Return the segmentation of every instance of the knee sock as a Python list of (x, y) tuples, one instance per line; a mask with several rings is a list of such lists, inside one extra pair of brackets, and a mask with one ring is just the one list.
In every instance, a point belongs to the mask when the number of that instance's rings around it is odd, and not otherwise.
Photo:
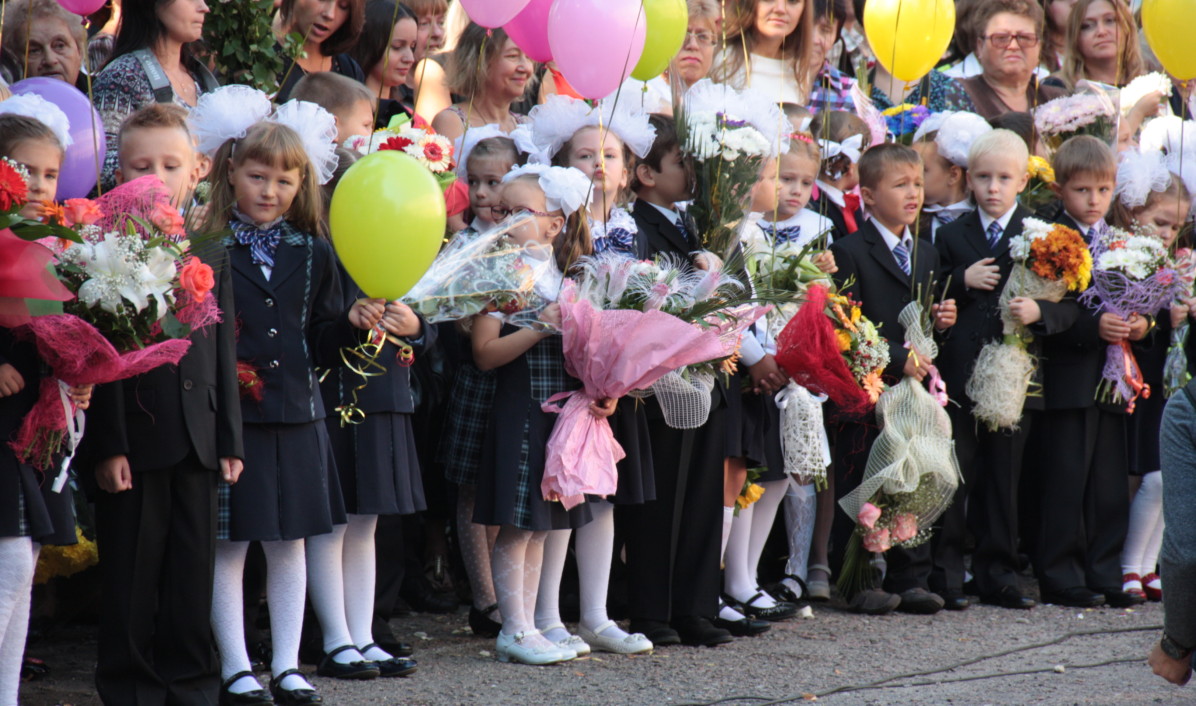
[(488, 540), (488, 528), (472, 521), (476, 495), (476, 486), (469, 484), (458, 486), (458, 494), (456, 510), (456, 522), (460, 552), (471, 588), (473, 607), (479, 610), (486, 610), (497, 602), (491, 574), (490, 555), (492, 542)]
[[(347, 577), (344, 570), (344, 547), (347, 525), (336, 525), (330, 533), (311, 537), (306, 540), (306, 563), (307, 585), (313, 608), (319, 620), (323, 635), (325, 653), (330, 653), (340, 647), (347, 645), (353, 646), (353, 640), (348, 626), (345, 605), (345, 588)], [(355, 647), (332, 656), (333, 661), (344, 664), (362, 661), (362, 657)]]
[(26, 641), (29, 618), (30, 599), (37, 547), (28, 537), (0, 537), (0, 704), (15, 706), (18, 702), (21, 668)]
[[(1122, 569), (1123, 573), (1137, 573), (1141, 576), (1154, 571), (1161, 545), (1162, 509), (1162, 474), (1158, 470), (1144, 475), (1138, 491), (1131, 502), (1129, 524), (1128, 530), (1121, 557)], [(1160, 544), (1152, 544), (1157, 528)]]
[(555, 642), (569, 638), (569, 633), (562, 626), (559, 611), (559, 595), (571, 532), (571, 530), (556, 530), (548, 532), (543, 547), (543, 559), (534, 611), (535, 625), (550, 641)]
[[(499, 530), (491, 560), (492, 579), (503, 620), (502, 632), (509, 636), (533, 632), (535, 627), (526, 608), (528, 601), (534, 607), (539, 578), (539, 565), (543, 557), (543, 537), (536, 537), (545, 533), (535, 533), (504, 524)], [(531, 638), (536, 644), (547, 645), (549, 641), (539, 636)], [(530, 597), (526, 584), (530, 580)], [(534, 568), (527, 565), (534, 562)]]
[(376, 576), (375, 533), (378, 519), (376, 515), (356, 515), (350, 514), (345, 532), (343, 550), (344, 594), (346, 622), (353, 643), (367, 660), (385, 661), (394, 657), (376, 645), (362, 652), (364, 646), (373, 644), (372, 626)]
[[(805, 581), (816, 517), (816, 492), (814, 484), (802, 485), (791, 483), (785, 494), (784, 505), (784, 513), (789, 550), (789, 555), (785, 569), (786, 574), (795, 576)], [(801, 592), (801, 586), (791, 579), (782, 579), (784, 583), (796, 594)]]
[[(273, 648), (271, 671), (275, 676), (287, 670), (298, 668), (298, 653), (303, 617), (306, 586), (305, 540), (261, 542), (267, 566), (267, 598), (270, 610), (270, 624)], [(290, 690), (311, 688), (310, 684), (300, 675), (294, 674), (286, 677), (280, 684), (283, 689)], [(342, 606), (341, 619), (342, 625), (344, 620)], [(339, 555), (338, 551), (338, 575), (339, 571)]]
[[(610, 621), (607, 611), (607, 602), (610, 574), (614, 548), (614, 506), (608, 501), (600, 500), (591, 503), (592, 521), (576, 531), (576, 550), (579, 573), (581, 612), (580, 624), (590, 630), (597, 630)], [(616, 624), (601, 630), (604, 636), (620, 639), (627, 636)]]
[(725, 556), (732, 527), (735, 516), (735, 506), (727, 507), (725, 506), (723, 510), (723, 517), (721, 537), (720, 563)]
[[(252, 671), (245, 642), (243, 610), (243, 575), (249, 543), (219, 540), (216, 547), (211, 623), (220, 659), (221, 681), (226, 680), (238, 672)], [(234, 694), (261, 689), (262, 685), (252, 675), (238, 680), (228, 688)]]

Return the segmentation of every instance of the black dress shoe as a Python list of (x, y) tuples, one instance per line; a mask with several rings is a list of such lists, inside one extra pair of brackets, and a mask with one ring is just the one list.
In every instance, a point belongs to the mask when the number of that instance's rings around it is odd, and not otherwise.
[(1099, 606), (1105, 603), (1105, 596), (1081, 586), (1064, 589), (1059, 591), (1042, 591), (1042, 602), (1057, 605), (1082, 608)]
[(750, 637), (759, 635), (771, 630), (771, 625), (768, 621), (755, 619), (746, 617), (739, 620), (731, 620), (720, 618), (713, 619), (712, 624), (716, 627), (726, 630), (736, 637)]
[(970, 599), (961, 590), (948, 590), (940, 593), (943, 603), (943, 609), (951, 611), (963, 611), (970, 607), (971, 603)]
[(1128, 608), (1144, 604), (1147, 598), (1143, 595), (1135, 595), (1124, 591), (1119, 588), (1110, 588), (1099, 591), (1103, 594), (1106, 603), (1111, 607), (1118, 608)]
[(728, 630), (716, 627), (708, 619), (697, 616), (689, 616), (675, 619), (671, 625), (677, 632), (682, 643), (691, 646), (714, 646), (734, 641), (732, 635)]
[(654, 646), (673, 645), (681, 644), (681, 638), (677, 631), (664, 622), (643, 620), (631, 620), (628, 632), (644, 634), (652, 642)]
[(764, 591), (759, 591), (751, 598), (744, 602), (735, 601), (732, 597), (724, 594), (723, 600), (729, 605), (748, 617), (775, 622), (789, 619), (796, 615), (799, 609), (796, 604), (774, 600), (774, 607), (759, 607), (752, 605), (755, 601), (768, 595)]
[(231, 686), (243, 677), (255, 677), (251, 671), (242, 671), (233, 675), (222, 683), (219, 694), (219, 706), (263, 706), (275, 703), (267, 689), (261, 688), (246, 692), (234, 693), (227, 691)]
[(496, 604), (484, 610), (479, 610), (475, 607), (471, 605), (469, 612), (468, 622), (472, 632), (475, 636), (489, 638), (497, 638), (502, 626), (501, 624), (491, 619), (490, 614), (496, 610), (498, 606)]
[(1037, 604), (1034, 600), (1026, 596), (1017, 588), (1013, 586), (1004, 586), (997, 593), (983, 596), (980, 599), (982, 603), (993, 605), (1009, 609), (1020, 609), (1025, 610), (1034, 608)]
[(906, 613), (921, 615), (930, 615), (939, 612), (944, 606), (944, 599), (936, 594), (921, 588), (912, 588), (900, 594), (900, 603), (896, 610)]
[[(384, 678), (393, 677), (405, 677), (414, 673), (418, 668), (415, 660), (405, 656), (393, 656), (389, 659), (385, 660), (373, 660), (378, 665), (380, 672), (380, 676)], [(372, 643), (360, 649), (363, 654), (375, 646), (385, 650), (375, 643)]]
[(299, 669), (288, 669), (272, 678), (270, 685), (270, 691), (273, 696), (274, 703), (280, 706), (306, 706), (323, 703), (322, 697), (314, 689), (304, 688), (289, 690), (281, 687), (281, 682), (288, 676), (294, 674), (303, 676)]
[(374, 679), (381, 675), (381, 670), (378, 663), (367, 660), (361, 660), (348, 663), (336, 662), (333, 657), (342, 652), (356, 649), (355, 645), (343, 645), (324, 656), (318, 665), (316, 673), (318, 676), (349, 680), (362, 679)]

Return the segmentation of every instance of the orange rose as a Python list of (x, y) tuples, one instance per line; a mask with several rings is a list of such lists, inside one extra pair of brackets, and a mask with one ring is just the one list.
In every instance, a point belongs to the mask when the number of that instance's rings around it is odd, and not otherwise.
[(184, 226), (184, 221), (177, 209), (161, 202), (155, 205), (150, 217), (150, 222), (165, 235), (178, 235), (182, 234)]
[(85, 226), (95, 224), (105, 215), (97, 202), (84, 198), (73, 198), (65, 201), (63, 205), (67, 226), (74, 226), (81, 225)]
[(180, 286), (197, 302), (203, 301), (214, 286), (214, 274), (212, 268), (194, 256), (190, 256), (186, 260), (180, 272), (179, 277)]

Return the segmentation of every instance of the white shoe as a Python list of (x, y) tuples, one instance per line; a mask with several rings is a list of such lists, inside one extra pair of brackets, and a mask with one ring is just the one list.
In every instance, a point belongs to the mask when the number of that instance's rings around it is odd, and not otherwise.
[(505, 663), (514, 662), (531, 665), (547, 665), (576, 658), (576, 653), (564, 650), (554, 644), (535, 646), (530, 646), (525, 643), (525, 639), (540, 633), (534, 630), (529, 632), (522, 632), (512, 636), (500, 631), (496, 644), (496, 652), (498, 660)]
[(608, 637), (601, 634), (615, 624), (613, 621), (608, 621), (595, 631), (590, 630), (583, 626), (579, 625), (579, 635), (592, 648), (601, 651), (619, 654), (640, 654), (652, 652), (654, 648), (653, 644), (643, 633), (634, 633), (622, 638)]
[[(563, 650), (574, 652), (576, 657), (588, 656), (591, 652), (591, 646), (583, 639), (577, 635), (571, 634), (566, 637), (554, 643)], [(557, 629), (568, 632), (563, 624), (558, 623), (540, 629), (541, 634)]]

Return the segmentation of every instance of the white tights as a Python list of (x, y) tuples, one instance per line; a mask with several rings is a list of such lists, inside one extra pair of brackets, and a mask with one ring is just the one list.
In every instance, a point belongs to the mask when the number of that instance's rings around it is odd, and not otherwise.
[(1122, 569), (1123, 573), (1134, 573), (1144, 576), (1155, 571), (1162, 543), (1164, 525), (1162, 508), (1163, 492), (1162, 472), (1154, 471), (1144, 475), (1139, 489), (1131, 502), (1128, 532), (1121, 556)]
[(533, 532), (505, 524), (499, 529), (490, 563), (494, 587), (502, 618), (502, 633), (512, 636), (522, 633), (526, 634), (525, 643), (534, 648), (551, 646), (548, 640), (537, 634), (533, 635), (535, 627), (532, 617), (535, 611), (541, 571), (544, 559), (544, 548), (547, 532)]
[(2, 537), (0, 541), (0, 706), (17, 706), (20, 676), (27, 635), (33, 574), (40, 546), (28, 537)]

